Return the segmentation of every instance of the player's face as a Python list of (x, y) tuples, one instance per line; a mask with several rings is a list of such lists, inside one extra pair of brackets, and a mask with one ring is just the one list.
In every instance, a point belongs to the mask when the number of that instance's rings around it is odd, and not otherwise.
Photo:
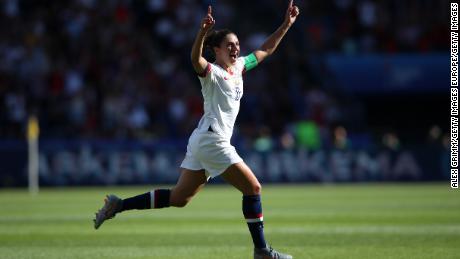
[(239, 56), (240, 52), (240, 48), (239, 41), (236, 35), (232, 33), (228, 34), (227, 34), (220, 45), (220, 47), (215, 49), (216, 51), (216, 58), (223, 63), (228, 66), (231, 66), (236, 63), (236, 61)]

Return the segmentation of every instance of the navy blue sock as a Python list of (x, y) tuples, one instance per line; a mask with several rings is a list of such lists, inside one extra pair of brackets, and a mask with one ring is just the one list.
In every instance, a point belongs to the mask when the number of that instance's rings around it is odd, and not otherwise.
[(145, 209), (150, 209), (150, 191), (146, 193), (142, 194), (132, 197), (125, 199), (123, 199), (122, 203), (122, 207), (121, 211), (136, 209), (140, 210)]
[(260, 195), (248, 195), (243, 197), (243, 203), (242, 207), (243, 209), (243, 213), (247, 222), (248, 227), (252, 237), (255, 248), (265, 248), (267, 245), (264, 236), (264, 232), (262, 208), (261, 203)]
[(122, 205), (123, 205), (121, 211), (136, 209), (141, 210), (145, 209), (158, 208), (162, 208), (169, 207), (170, 189), (158, 189), (143, 194), (128, 198), (123, 200)]

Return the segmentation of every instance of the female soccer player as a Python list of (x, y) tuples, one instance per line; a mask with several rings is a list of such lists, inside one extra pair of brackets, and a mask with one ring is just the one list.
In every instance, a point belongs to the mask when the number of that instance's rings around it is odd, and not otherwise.
[[(96, 230), (106, 220), (112, 218), (118, 213), (126, 210), (163, 208), (171, 206), (178, 207), (184, 207), (196, 193), (200, 191), (207, 182), (210, 177), (222, 176), (225, 180), (242, 192), (243, 196), (242, 208), (254, 245), (254, 258), (272, 258), (287, 259), (293, 256), (280, 253), (268, 246), (264, 238), (261, 198), (261, 185), (251, 170), (242, 160), (230, 142), (243, 91), (242, 75), (256, 66), (274, 52), (280, 42), (299, 14), (299, 8), (290, 0), (282, 25), (270, 36), (266, 40), (261, 47), (245, 57), (239, 57), (240, 47), (237, 36), (229, 30), (222, 30), (210, 32), (215, 23), (210, 5), (207, 14), (202, 22), (191, 51), (192, 65), (200, 80), (204, 102), (204, 114), (196, 128), (189, 139), (186, 155), (181, 165), (181, 175), (175, 187), (171, 189), (158, 189), (133, 197), (122, 200), (114, 195), (108, 195), (105, 200), (105, 204), (98, 212), (94, 221)], [(211, 48), (215, 55), (215, 63), (209, 63), (202, 55), (204, 45)]]

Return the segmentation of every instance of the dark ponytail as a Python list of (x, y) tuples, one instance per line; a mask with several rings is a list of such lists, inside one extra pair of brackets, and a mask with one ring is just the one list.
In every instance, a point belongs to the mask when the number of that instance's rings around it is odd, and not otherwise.
[(230, 34), (234, 34), (233, 32), (227, 29), (224, 29), (220, 30), (214, 30), (208, 33), (206, 36), (204, 43), (204, 47), (205, 51), (209, 53), (213, 58), (215, 58), (215, 54), (213, 48), (215, 47), (219, 47), (222, 42), (227, 35)]

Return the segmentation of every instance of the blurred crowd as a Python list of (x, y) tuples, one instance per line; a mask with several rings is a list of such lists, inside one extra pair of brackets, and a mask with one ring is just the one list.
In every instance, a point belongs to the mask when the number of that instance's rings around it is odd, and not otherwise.
[[(243, 55), (248, 54), (282, 23), (287, 1), (275, 0), (271, 1), (151, 0), (75, 0), (68, 1), (48, 0), (3, 0), (0, 5), (0, 138), (23, 138), (28, 115), (34, 114), (39, 117), (42, 138), (139, 138), (143, 139), (186, 138), (196, 125), (202, 113), (202, 100), (199, 82), (190, 65), (190, 49), (207, 5), (212, 4), (217, 29), (229, 28), (239, 36)], [(338, 90), (327, 79), (327, 73), (322, 65), (322, 54), (332, 52), (356, 55), (366, 53), (432, 52), (449, 50), (448, 10), (441, 1), (429, 0), (385, 1), (357, 0), (299, 1), (301, 15), (276, 52), (267, 62), (245, 76), (245, 91), (235, 133), (237, 138), (262, 150), (273, 145), (291, 146), (297, 144), (315, 148), (327, 145), (346, 145), (346, 141), (336, 142), (357, 129), (367, 128), (362, 105)]]

